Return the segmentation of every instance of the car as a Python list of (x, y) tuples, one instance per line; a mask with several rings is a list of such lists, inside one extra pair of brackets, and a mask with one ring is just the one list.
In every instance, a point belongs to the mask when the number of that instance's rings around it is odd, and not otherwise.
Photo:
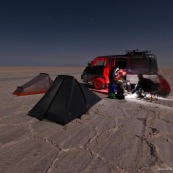
[(109, 82), (109, 74), (110, 70), (114, 67), (120, 68), (126, 72), (126, 80), (131, 83), (130, 84), (132, 89), (136, 83), (137, 85), (138, 79), (138, 74), (143, 74), (143, 76), (150, 79), (154, 82), (157, 82), (158, 68), (157, 58), (155, 54), (153, 54), (148, 51), (144, 51), (132, 50), (133, 51), (128, 51), (123, 55), (116, 55), (100, 56), (93, 59), (92, 61), (88, 62), (87, 66), (84, 70), (81, 76), (81, 80), (82, 79), (84, 83), (88, 83), (94, 86), (95, 89), (103, 89), (108, 86)]

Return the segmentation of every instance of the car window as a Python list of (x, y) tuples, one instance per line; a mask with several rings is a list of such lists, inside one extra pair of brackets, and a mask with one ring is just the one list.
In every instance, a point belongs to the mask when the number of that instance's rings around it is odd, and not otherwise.
[(93, 60), (91, 64), (93, 66), (104, 66), (105, 64), (104, 58), (97, 58)]
[(140, 73), (145, 74), (149, 72), (149, 63), (148, 58), (133, 58), (131, 59), (130, 60), (130, 67), (128, 71), (132, 74), (138, 74)]

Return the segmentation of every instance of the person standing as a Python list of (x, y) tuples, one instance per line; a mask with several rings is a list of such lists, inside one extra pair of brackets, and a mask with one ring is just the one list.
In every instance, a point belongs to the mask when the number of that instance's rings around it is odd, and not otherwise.
[(121, 76), (119, 72), (120, 69), (117, 67), (118, 68), (114, 67), (110, 70), (109, 76), (109, 80), (110, 82), (108, 86), (108, 98), (111, 98), (124, 99), (124, 89), (122, 85), (122, 81), (120, 81), (120, 78)]
[(111, 69), (109, 73), (109, 82), (112, 84), (117, 82), (117, 79), (116, 78), (118, 74), (119, 68), (114, 67), (112, 68)]
[(112, 99), (116, 98), (116, 91), (117, 93), (116, 85), (117, 81), (116, 80), (116, 67), (114, 67), (110, 69), (109, 76), (108, 92), (108, 98), (114, 98)]

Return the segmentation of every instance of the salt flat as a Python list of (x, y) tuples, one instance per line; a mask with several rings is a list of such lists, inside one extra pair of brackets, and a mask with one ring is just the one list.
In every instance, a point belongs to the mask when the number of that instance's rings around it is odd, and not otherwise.
[[(76, 119), (68, 124), (64, 126), (45, 120), (41, 121), (27, 115), (28, 111), (39, 101), (43, 94), (18, 97), (11, 94), (17, 87), (25, 83), (40, 73), (48, 73), (52, 79), (61, 74), (73, 75), (81, 83), (80, 76), (84, 68), (80, 67), (16, 67), (0, 67), (0, 159), (0, 172), (5, 173), (125, 173), (151, 173), (155, 173), (173, 170), (173, 93), (167, 98), (161, 98), (157, 101), (149, 102), (134, 99), (127, 96), (125, 100), (108, 99), (106, 95), (97, 94), (103, 99), (95, 105), (84, 115), (80, 119)], [(173, 68), (162, 67), (158, 69), (162, 75), (168, 79), (173, 91)]]

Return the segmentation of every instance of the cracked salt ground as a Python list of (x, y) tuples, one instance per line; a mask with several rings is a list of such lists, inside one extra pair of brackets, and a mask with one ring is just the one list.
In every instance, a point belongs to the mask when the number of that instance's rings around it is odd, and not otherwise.
[[(0, 93), (2, 95), (0, 107), (1, 111), (0, 118), (0, 172), (7, 173), (70, 173), (130, 173), (161, 173), (160, 168), (168, 168), (173, 167), (173, 115), (173, 109), (171, 105), (173, 102), (172, 96), (166, 99), (159, 99), (157, 102), (153, 101), (152, 103), (128, 98), (124, 100), (115, 100), (109, 99), (104, 95), (100, 95), (103, 99), (95, 105), (84, 115), (80, 119), (76, 119), (68, 124), (64, 126), (45, 120), (41, 121), (27, 115), (27, 113), (43, 95), (36, 95), (24, 97), (17, 97), (9, 94), (16, 86), (16, 81), (19, 74), (14, 72), (13, 75), (15, 79), (2, 81), (3, 84)], [(46, 68), (48, 74), (54, 74), (57, 69), (53, 68)], [(30, 70), (28, 75), (35, 76), (36, 74)], [(10, 86), (8, 89), (5, 89), (8, 82)], [(80, 81), (80, 75), (76, 75), (78, 80)], [(24, 69), (26, 74), (28, 69)], [(78, 68), (75, 72), (79, 72)], [(5, 77), (8, 78), (7, 73)], [(19, 77), (22, 77), (21, 73)]]

